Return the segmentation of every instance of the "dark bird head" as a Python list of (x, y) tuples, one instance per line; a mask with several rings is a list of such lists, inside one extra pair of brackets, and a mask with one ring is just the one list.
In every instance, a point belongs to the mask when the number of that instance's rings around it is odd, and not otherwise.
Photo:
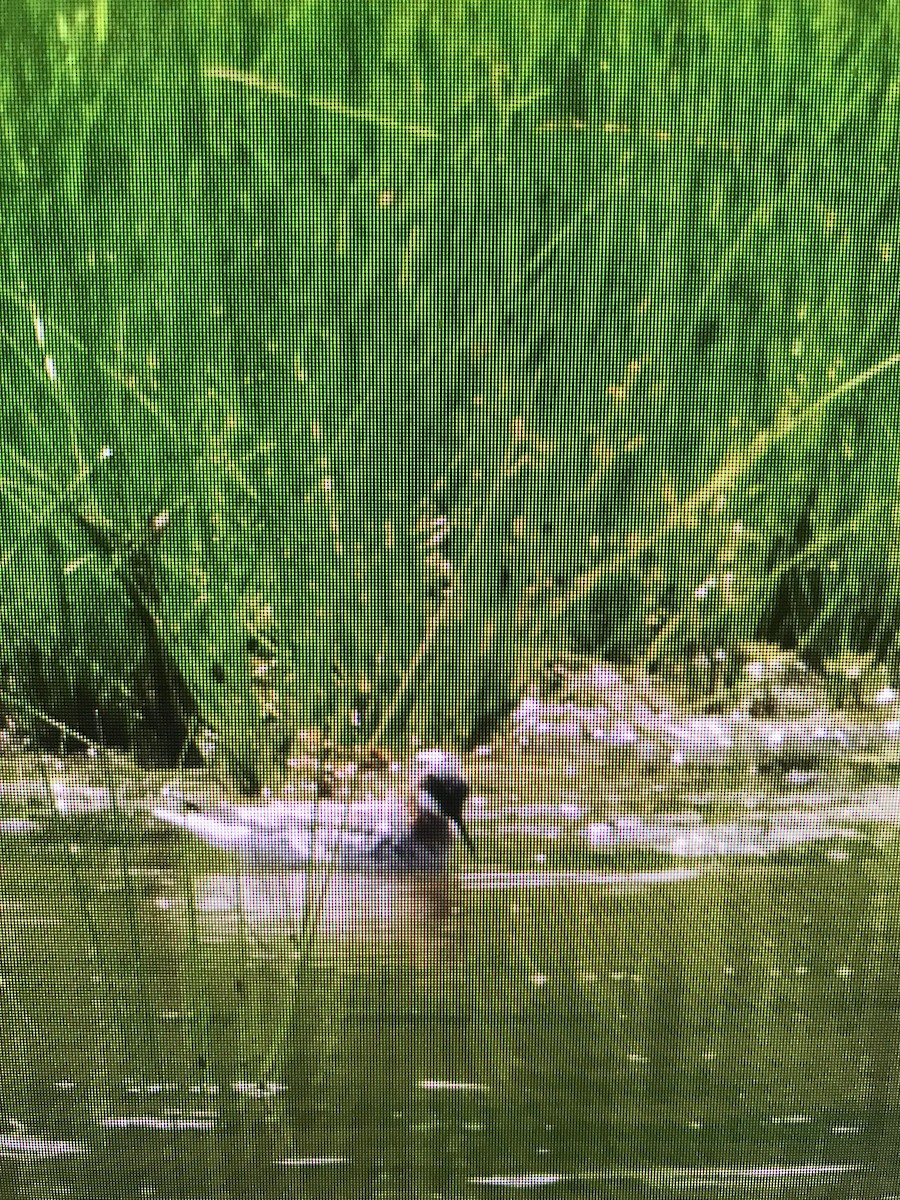
[(422, 751), (416, 758), (418, 771), (419, 805), (422, 811), (448, 819), (456, 828), (470, 852), (474, 855), (474, 846), (464, 822), (464, 810), (469, 791), (469, 786), (462, 769), (462, 764), (455, 754), (439, 750)]

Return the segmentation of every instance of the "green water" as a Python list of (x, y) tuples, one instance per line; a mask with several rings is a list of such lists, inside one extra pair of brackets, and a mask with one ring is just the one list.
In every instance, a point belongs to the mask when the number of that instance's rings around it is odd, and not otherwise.
[[(484, 820), (474, 866), (459, 849), (445, 878), (390, 880), (334, 875), (324, 895), (321, 875), (240, 875), (224, 857), (205, 859), (180, 841), (153, 843), (123, 827), (113, 841), (7, 838), (0, 873), (0, 1150), (0, 1196), (439, 1196), (519, 1194), (632, 1196), (711, 1195), (883, 1196), (900, 1178), (896, 1137), (900, 971), (900, 855), (892, 830), (867, 826), (845, 844), (813, 843), (780, 855), (674, 859), (590, 854), (575, 827), (562, 839), (501, 835)], [(311, 888), (319, 915), (314, 933), (303, 911)]]

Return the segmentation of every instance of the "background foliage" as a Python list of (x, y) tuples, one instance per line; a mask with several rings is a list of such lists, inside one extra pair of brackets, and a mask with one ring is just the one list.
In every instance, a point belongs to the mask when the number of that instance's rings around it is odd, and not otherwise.
[(172, 759), (212, 732), (251, 788), (307, 729), (343, 742), (475, 741), (489, 733), (547, 661), (567, 650), (654, 662), (760, 637), (821, 656), (851, 649), (892, 661), (897, 613), (897, 432), (898, 12), (892, 3), (853, 8), (818, 2), (664, 4), (267, 2), (185, 5), (29, 0), (0, 15), (0, 646), (9, 705), (34, 704), (72, 729)]

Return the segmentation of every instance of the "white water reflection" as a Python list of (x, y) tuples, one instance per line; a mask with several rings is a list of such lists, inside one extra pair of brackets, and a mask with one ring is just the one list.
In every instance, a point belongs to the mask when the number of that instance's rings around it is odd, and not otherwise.
[(619, 872), (588, 870), (555, 871), (551, 870), (501, 871), (488, 871), (466, 874), (460, 877), (461, 884), (468, 889), (523, 889), (604, 885), (614, 887), (677, 883), (696, 877), (700, 871), (696, 868), (673, 869), (666, 870)]
[(412, 877), (367, 875), (354, 872), (293, 871), (277, 873), (219, 873), (196, 876), (192, 881), (193, 906), (204, 923), (207, 936), (230, 936), (236, 924), (298, 931), (312, 920), (319, 933), (378, 939), (408, 934), (413, 928), (423, 933), (442, 924), (452, 908), (454, 887), (452, 878), (437, 876)]
[(131, 1130), (136, 1129), (160, 1132), (212, 1132), (216, 1127), (216, 1120), (209, 1117), (202, 1118), (175, 1116), (160, 1117), (143, 1115), (104, 1118), (100, 1123), (101, 1128), (112, 1130)]
[(9, 1122), (13, 1126), (19, 1126), (11, 1132), (0, 1134), (0, 1159), (14, 1159), (25, 1163), (84, 1153), (86, 1148), (83, 1143), (39, 1137), (27, 1132), (20, 1122)]
[(348, 1161), (345, 1156), (314, 1156), (302, 1158), (290, 1158), (281, 1160), (277, 1165), (288, 1168), (295, 1168), (337, 1166), (345, 1165)]
[(861, 835), (856, 830), (842, 826), (827, 815), (785, 810), (748, 816), (739, 820), (708, 824), (696, 813), (667, 815), (650, 822), (638, 817), (619, 817), (589, 825), (585, 831), (585, 839), (592, 849), (603, 850), (637, 845), (679, 857), (736, 856), (766, 856), (780, 849), (812, 842), (835, 839), (853, 840)]
[(640, 1182), (653, 1189), (693, 1190), (752, 1182), (762, 1196), (762, 1187), (767, 1181), (780, 1186), (792, 1180), (808, 1180), (859, 1172), (860, 1168), (851, 1164), (817, 1163), (746, 1165), (708, 1167), (670, 1167), (553, 1173), (524, 1173), (517, 1175), (494, 1175), (471, 1178), (469, 1182), (476, 1186), (512, 1189), (538, 1189), (567, 1183), (584, 1184), (610, 1184), (618, 1182)]

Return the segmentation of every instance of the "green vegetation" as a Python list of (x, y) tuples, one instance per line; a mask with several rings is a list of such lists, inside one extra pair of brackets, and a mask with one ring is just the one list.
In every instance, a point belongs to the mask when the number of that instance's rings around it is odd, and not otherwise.
[(276, 1), (209, 6), (28, 0), (0, 16), (0, 644), (8, 707), (36, 706), (74, 732), (173, 759), (211, 731), (249, 788), (278, 766), (301, 730), (316, 730), (343, 745), (480, 739), (500, 721), (544, 663), (566, 650), (659, 662), (756, 637), (821, 657), (854, 651), (893, 663), (898, 606), (898, 129), (900, 24), (892, 6), (853, 9), (805, 0), (697, 5), (381, 5)]

